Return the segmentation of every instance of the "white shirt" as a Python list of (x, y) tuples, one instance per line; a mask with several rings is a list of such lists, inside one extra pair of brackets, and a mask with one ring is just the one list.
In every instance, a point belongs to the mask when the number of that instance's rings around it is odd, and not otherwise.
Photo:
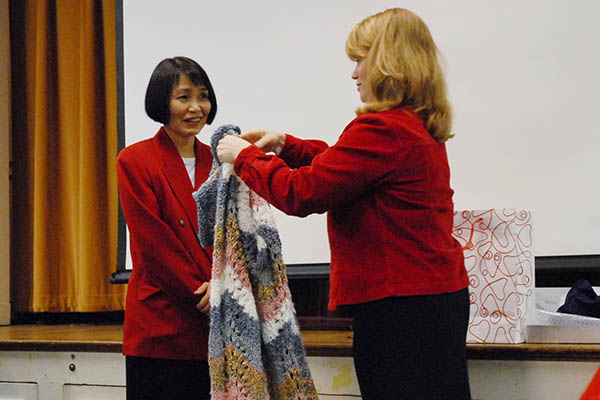
[(195, 187), (195, 157), (190, 158), (186, 158), (182, 157), (185, 166), (191, 181), (193, 187)]

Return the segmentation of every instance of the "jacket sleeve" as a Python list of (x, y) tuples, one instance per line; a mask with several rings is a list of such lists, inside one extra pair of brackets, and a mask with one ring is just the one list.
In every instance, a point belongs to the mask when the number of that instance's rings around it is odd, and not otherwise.
[[(173, 297), (182, 300), (186, 303), (194, 304), (199, 300), (193, 293), (203, 282), (209, 280), (201, 265), (196, 261), (179, 236), (174, 232), (174, 228), (161, 218), (163, 210), (152, 183), (152, 178), (148, 168), (142, 165), (133, 158), (122, 153), (118, 159), (118, 174), (120, 199), (124, 215), (129, 228), (132, 253), (132, 257), (136, 262), (135, 268), (144, 268), (139, 272), (146, 275), (149, 282)], [(210, 264), (207, 256), (206, 263)]]
[(324, 151), (329, 147), (326, 142), (318, 140), (303, 140), (295, 137), (287, 133), (284, 147), (278, 156), (283, 160), (292, 168), (298, 168), (302, 166), (310, 165), (314, 157)]
[(394, 174), (398, 166), (399, 148), (395, 134), (383, 122), (376, 119), (360, 118), (349, 125), (340, 137), (337, 143), (314, 157), (310, 165), (292, 169), (276, 156), (264, 154), (254, 146), (247, 147), (238, 156), (235, 162), (235, 170), (239, 177), (253, 190), (277, 208), (289, 215), (304, 216), (314, 213), (322, 213), (339, 206), (345, 203), (380, 184)]

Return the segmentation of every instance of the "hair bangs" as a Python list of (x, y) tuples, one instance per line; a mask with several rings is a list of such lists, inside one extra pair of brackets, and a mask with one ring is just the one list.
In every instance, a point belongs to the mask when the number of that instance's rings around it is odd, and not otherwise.
[(366, 39), (364, 32), (364, 27), (361, 25), (356, 25), (352, 30), (349, 35), (347, 39), (345, 47), (347, 56), (353, 61), (357, 61), (365, 58), (369, 51), (370, 43)]

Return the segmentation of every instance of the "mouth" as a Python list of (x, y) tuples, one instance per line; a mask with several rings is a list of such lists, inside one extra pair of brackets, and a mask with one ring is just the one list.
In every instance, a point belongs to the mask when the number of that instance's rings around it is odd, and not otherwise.
[(202, 122), (203, 120), (203, 118), (201, 117), (195, 117), (191, 118), (189, 118), (182, 120), (186, 123), (191, 124), (197, 124)]

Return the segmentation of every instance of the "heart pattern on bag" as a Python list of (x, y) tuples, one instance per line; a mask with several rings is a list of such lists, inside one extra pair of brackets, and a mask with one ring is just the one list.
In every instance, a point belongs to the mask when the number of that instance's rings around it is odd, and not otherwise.
[(463, 248), (466, 269), (469, 276), (469, 289), (471, 306), (467, 342), (480, 343), (522, 343), (525, 339), (525, 320), (528, 308), (534, 307), (534, 276), (533, 219), (530, 211), (510, 209), (487, 209), (458, 211), (454, 213), (453, 235)]

